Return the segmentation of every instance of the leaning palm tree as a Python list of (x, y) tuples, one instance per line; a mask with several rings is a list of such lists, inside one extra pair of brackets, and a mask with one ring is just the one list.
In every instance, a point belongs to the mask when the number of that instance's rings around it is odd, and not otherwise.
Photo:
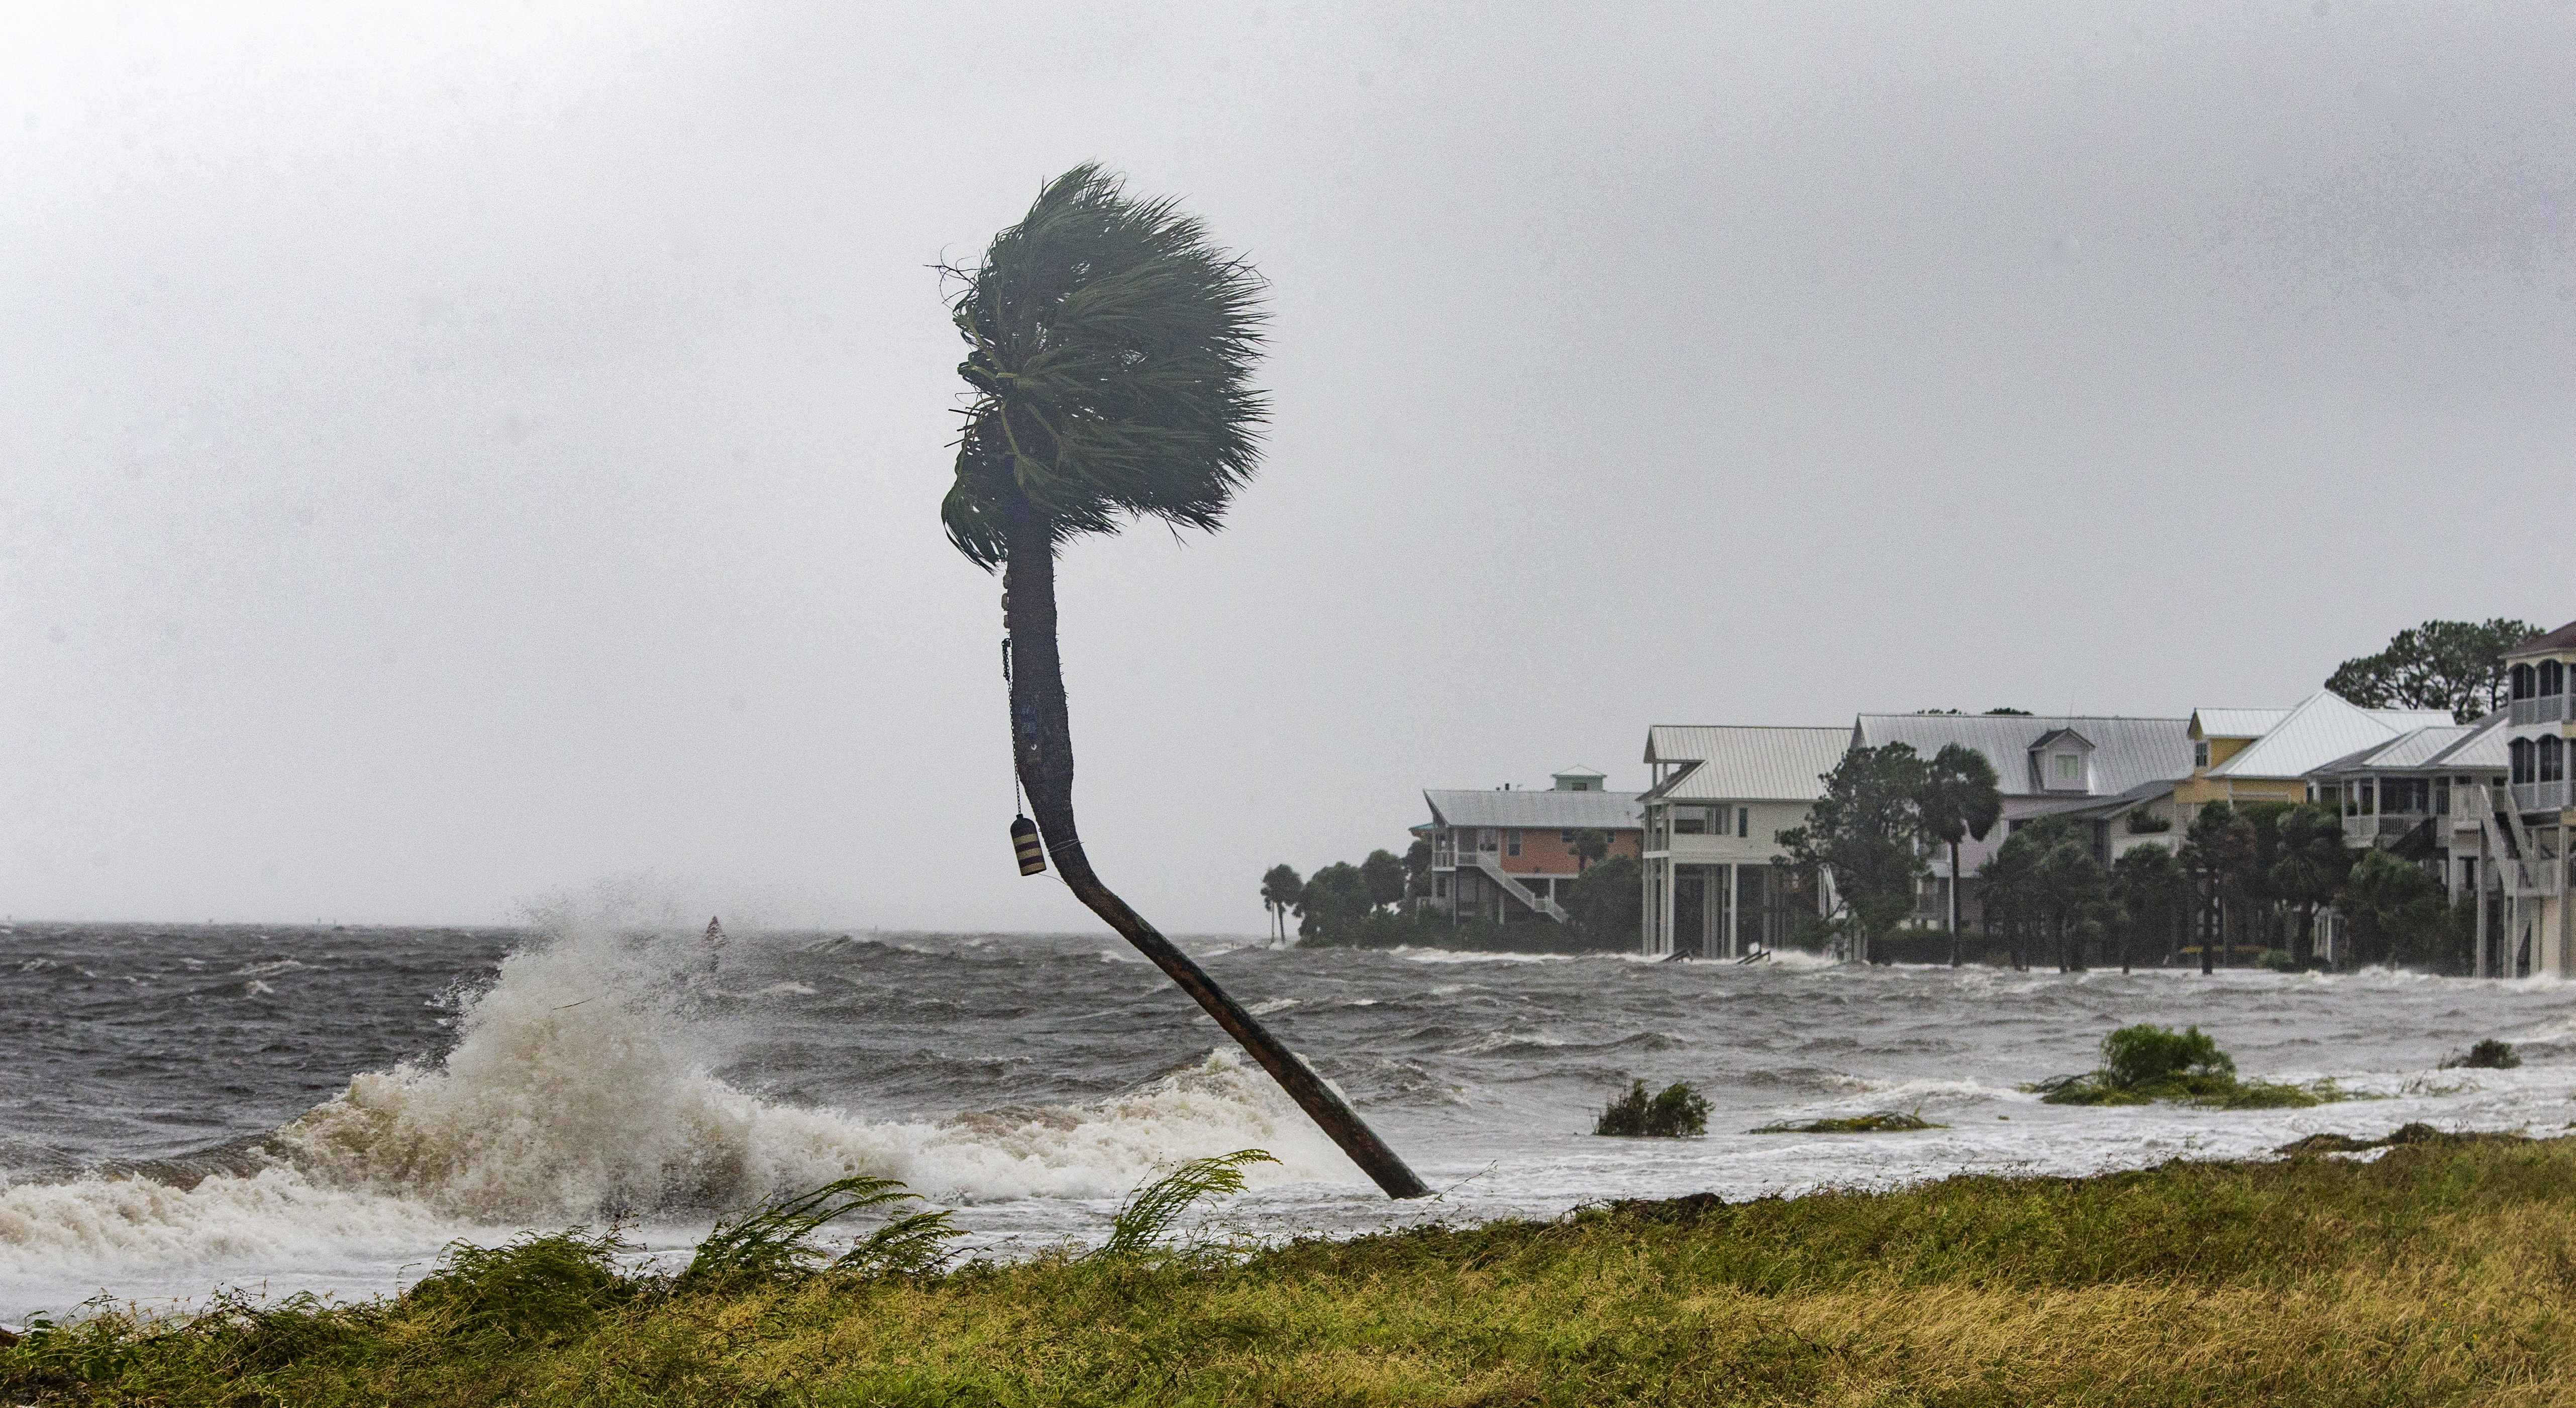
[(1049, 858), (1074, 894), (1196, 1000), (1391, 1197), (1419, 1197), (1429, 1190), (1326, 1083), (1095, 875), (1077, 835), (1072, 793), (1074, 762), (1058, 644), (1054, 557), (1066, 542), (1148, 516), (1178, 527), (1213, 530), (1257, 463), (1266, 399), (1248, 383), (1262, 340), (1261, 279), (1250, 265), (1211, 244), (1202, 225), (1166, 200), (1130, 200), (1115, 177), (1086, 164), (1050, 182), (1021, 221), (997, 235), (976, 268), (955, 270), (954, 322), (969, 348), (959, 371), (973, 391), (942, 516), (949, 540), (972, 562), (1003, 574), (1015, 765)]

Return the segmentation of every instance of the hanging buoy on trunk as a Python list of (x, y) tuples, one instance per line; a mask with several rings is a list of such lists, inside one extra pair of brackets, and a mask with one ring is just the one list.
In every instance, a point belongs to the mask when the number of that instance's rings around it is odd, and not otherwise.
[(1025, 815), (1020, 815), (1011, 824), (1010, 830), (1021, 873), (1025, 876), (1040, 874), (1047, 868), (1038, 826)]

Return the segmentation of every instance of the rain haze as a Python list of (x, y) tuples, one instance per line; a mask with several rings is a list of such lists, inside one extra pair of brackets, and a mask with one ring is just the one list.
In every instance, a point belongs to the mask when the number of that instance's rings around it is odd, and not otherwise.
[(2300, 4), (2275, 6), (1366, 8), (665, 6), (21, 8), (0, 23), (0, 901), (16, 917), (484, 922), (607, 880), (783, 922), (949, 929), (1093, 929), (1062, 885), (1015, 878), (998, 585), (941, 538), (960, 386), (935, 263), (970, 260), (1059, 171), (1095, 159), (1198, 213), (1271, 281), (1273, 423), (1264, 470), (1213, 537), (1144, 526), (1067, 549), (1060, 582), (1084, 834), (1105, 878), (1166, 929), (1256, 932), (1260, 872), (1400, 848), (1426, 788), (1535, 784), (1575, 763), (1635, 788), (1652, 722), (1846, 724), (1856, 711), (1994, 707), (2138, 714), (2292, 702), (2398, 628), (2430, 617), (2567, 619), (2563, 563), (2576, 343), (2576, 13), (2566, 8)]

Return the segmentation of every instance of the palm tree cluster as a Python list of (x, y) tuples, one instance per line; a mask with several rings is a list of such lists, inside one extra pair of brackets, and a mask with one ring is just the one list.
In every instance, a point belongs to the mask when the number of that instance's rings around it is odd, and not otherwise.
[(2063, 817), (2042, 817), (2016, 830), (1978, 871), (1982, 909), (1989, 934), (2001, 940), (2011, 966), (2024, 969), (2039, 954), (2052, 955), (2061, 971), (2081, 970), (2096, 951), (2114, 958), (2124, 972), (2176, 926), (2188, 906), (2188, 881), (2172, 853), (2159, 844), (2133, 847), (2107, 868), (2098, 861), (2084, 832)]
[(2349, 848), (2337, 811), (2313, 804), (2216, 802), (2200, 808), (2175, 851), (2158, 844), (2133, 846), (2106, 868), (2096, 859), (2089, 837), (2061, 818), (2039, 818), (2016, 831), (1979, 872), (1986, 925), (2020, 968), (2035, 955), (2052, 955), (2061, 969), (2083, 969), (2096, 954), (2128, 968), (2133, 961), (2196, 946), (2202, 971), (2212, 972), (2226, 954), (2272, 954), (2270, 961), (2297, 971), (2317, 965), (2318, 916), (2329, 907), (2345, 917), (2354, 940), (2354, 961), (2449, 960), (2457, 926), (2438, 884), (2417, 867), (2380, 850)]

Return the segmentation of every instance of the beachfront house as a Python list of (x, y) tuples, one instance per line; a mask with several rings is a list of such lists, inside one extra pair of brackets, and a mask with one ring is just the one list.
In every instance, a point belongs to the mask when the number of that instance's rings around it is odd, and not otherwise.
[(1426, 790), (1423, 795), (1432, 817), (1426, 829), (1432, 844), (1432, 891), (1427, 906), (1457, 918), (1509, 923), (1541, 918), (1564, 921), (1564, 903), (1583, 867), (1576, 848), (1582, 831), (1605, 832), (1610, 846), (1604, 858), (1640, 855), (1642, 837), (1637, 794), (1604, 790), (1604, 774), (1580, 766), (1554, 774), (1549, 789)]
[(2576, 834), (2576, 782), (2571, 782), (2571, 754), (2576, 748), (2576, 622), (2521, 643), (2506, 654), (2511, 696), (2507, 706), (2507, 786), (2495, 815), (2497, 843), (2505, 853), (2497, 867), (2506, 906), (2505, 957), (2518, 971), (2576, 977), (2576, 913), (2570, 909), (2570, 839)]
[(2447, 710), (2365, 709), (2323, 689), (2287, 709), (2205, 708), (2196, 710), (2189, 721), (2190, 769), (2175, 788), (2175, 805), (2184, 826), (2208, 803), (2299, 802), (2309, 798), (2308, 775), (2316, 769), (2359, 750), (2387, 743), (2415, 729), (2452, 725)]
[(1800, 826), (1851, 739), (1851, 729), (1838, 727), (1679, 726), (1650, 727), (1644, 756), (1653, 783), (1639, 799), (1644, 825), (1644, 953), (1663, 956), (1733, 957), (1788, 942), (1800, 917), (1818, 915), (1830, 904), (1830, 893), (1810, 893), (1790, 871), (1775, 867), (1778, 831)]

